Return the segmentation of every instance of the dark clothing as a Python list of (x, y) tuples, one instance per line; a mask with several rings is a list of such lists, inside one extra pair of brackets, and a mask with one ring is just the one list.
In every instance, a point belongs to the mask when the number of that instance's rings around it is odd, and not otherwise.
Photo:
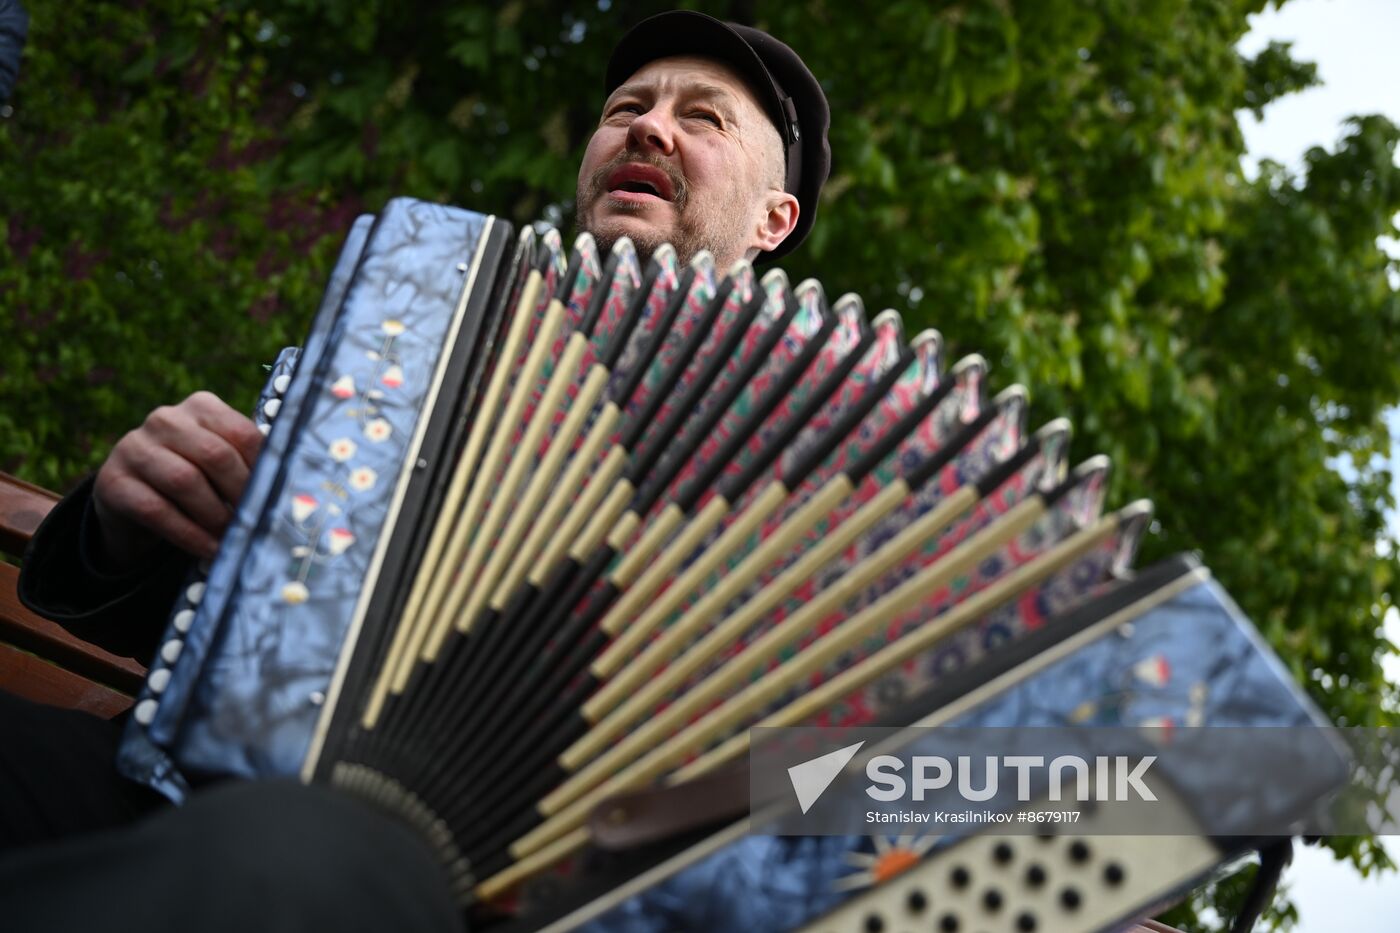
[(121, 731), (120, 723), (106, 721), (82, 712), (34, 704), (0, 691), (0, 857), (23, 847), (120, 826), (159, 806), (164, 798), (120, 778), (115, 767), (115, 754)]
[(15, 933), (88, 930), (118, 931), (284, 931), (288, 933), (409, 931), (446, 931), (458, 928), (459, 919), (436, 859), (408, 827), (335, 791), (285, 782), (232, 782), (196, 795), (185, 807), (164, 809), (129, 827), (90, 834), (0, 857), (0, 913), (6, 930)]
[[(35, 705), (0, 693), (0, 926), (8, 933), (54, 930), (169, 931), (419, 931), (437, 933), (460, 930), (461, 922), (436, 856), (411, 828), (339, 792), (287, 782), (230, 782), (200, 791), (179, 808), (118, 776), (113, 761), (122, 726), (82, 713)], [(92, 484), (90, 479), (57, 505), (31, 541), (20, 577), (19, 592), (26, 605), (85, 639), (144, 662), (151, 657), (191, 560), (169, 548), (158, 551), (135, 572), (117, 577), (100, 572), (87, 552)]]
[(11, 95), (18, 76), (21, 55), (27, 35), (28, 23), (28, 15), (18, 0), (0, 0), (0, 103), (7, 101)]
[(145, 664), (154, 655), (169, 612), (193, 559), (163, 544), (131, 573), (116, 576), (102, 573), (89, 555), (93, 479), (89, 478), (53, 508), (32, 539), (24, 557), (18, 587), (20, 600), (32, 611), (56, 621), (81, 639)]

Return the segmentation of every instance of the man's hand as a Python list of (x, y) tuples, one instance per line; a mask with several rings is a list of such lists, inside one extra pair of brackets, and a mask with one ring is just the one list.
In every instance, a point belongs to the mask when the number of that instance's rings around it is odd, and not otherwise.
[(125, 435), (113, 449), (97, 475), (93, 501), (99, 528), (97, 535), (102, 565), (115, 570), (131, 569), (161, 538), (198, 557), (212, 557), (244, 487), (263, 438), (252, 421), (209, 392), (197, 392), (177, 405), (158, 408), (138, 428)]

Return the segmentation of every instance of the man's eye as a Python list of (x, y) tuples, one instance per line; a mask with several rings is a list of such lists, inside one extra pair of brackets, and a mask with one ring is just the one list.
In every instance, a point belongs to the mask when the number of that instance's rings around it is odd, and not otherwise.
[(698, 119), (710, 122), (714, 126), (718, 127), (722, 125), (720, 118), (716, 114), (706, 111), (693, 111), (688, 115), (694, 119)]
[(615, 105), (609, 110), (608, 115), (611, 116), (619, 114), (639, 114), (643, 111), (641, 105), (634, 103), (623, 103)]

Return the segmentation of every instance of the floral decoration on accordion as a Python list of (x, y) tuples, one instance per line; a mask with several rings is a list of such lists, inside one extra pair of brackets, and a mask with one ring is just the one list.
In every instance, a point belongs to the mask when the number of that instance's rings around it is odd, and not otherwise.
[[(705, 464), (711, 462), (726, 441), (747, 419), (754, 408), (762, 399), (765, 388), (770, 385), (775, 367), (781, 367), (783, 359), (771, 353), (758, 365), (758, 371), (739, 391), (716, 425), (675, 473), (666, 493), (653, 506), (648, 516), (649, 522), (672, 500), (679, 498)], [(754, 360), (765, 337), (780, 320), (788, 298), (787, 277), (780, 269), (765, 274), (760, 284), (765, 297), (764, 303), (708, 390), (697, 400), (693, 411), (687, 415), (687, 425), (698, 422), (717, 403), (747, 365)], [(659, 472), (664, 473), (672, 467), (678, 458), (676, 452), (665, 454)], [(750, 298), (732, 294), (724, 312), (740, 309), (736, 302), (743, 297), (745, 305)], [(744, 283), (752, 284), (749, 276)], [(708, 495), (700, 501), (708, 501)]]
[[(660, 428), (674, 416), (681, 402), (686, 400), (709, 360), (717, 355), (716, 348), (739, 324), (742, 313), (753, 297), (757, 284), (751, 267), (746, 263), (736, 267), (726, 279), (728, 289), (721, 308), (699, 348), (656, 413), (655, 417), (643, 436), (641, 448), (652, 444)], [(664, 507), (664, 496), (654, 508), (653, 513)]]
[[(1091, 724), (1101, 726), (1133, 725), (1144, 728), (1148, 735), (1161, 742), (1170, 741), (1172, 730), (1180, 726), (1195, 727), (1204, 725), (1206, 704), (1210, 694), (1209, 684), (1203, 679), (1187, 681), (1173, 677), (1173, 666), (1165, 653), (1157, 652), (1134, 662), (1118, 672), (1117, 688), (1082, 702), (1068, 713), (1066, 722), (1076, 725)], [(1159, 699), (1165, 696), (1174, 697), (1175, 714), (1154, 712), (1145, 714), (1135, 712), (1136, 703), (1148, 696)]]
[[(602, 273), (596, 242), (590, 234), (584, 233), (578, 236), (565, 273), (571, 270), (575, 273), (571, 282), (563, 283), (562, 275), (547, 288), (542, 287), (534, 309), (527, 337), (522, 343), (510, 370), (508, 384), (514, 392), (529, 354), (539, 337), (538, 331), (561, 286), (567, 285), (563, 319), (534, 386), (530, 387), (530, 393), (521, 411), (520, 419), (514, 427), (510, 443), (512, 449), (518, 446), (536, 413), (553, 374), (558, 359), (571, 336), (578, 330), (591, 304)], [(541, 441), (540, 456), (544, 453), (565, 417), (563, 410), (550, 414), (551, 422)], [(593, 356), (590, 347), (580, 365), (580, 374), (585, 372)], [(568, 387), (566, 398), (571, 399), (578, 393), (579, 380)], [(485, 504), (489, 507), (495, 496), (488, 496)]]
[[(786, 652), (751, 671), (754, 679), (783, 663), (950, 552), (1036, 490), (1052, 484), (1059, 473), (1060, 448), (1053, 444), (1031, 459), (961, 519), (904, 559), (895, 569), (820, 623)], [(994, 555), (929, 595), (916, 609), (890, 621), (890, 625), (805, 682), (804, 688), (814, 687), (876, 652), (927, 619), (933, 618), (995, 581), (1009, 569), (1034, 557), (1068, 531), (1040, 535), (1034, 528)], [(941, 495), (922, 495), (940, 486), (937, 480), (923, 488), (801, 588), (760, 627), (766, 629), (797, 610), (883, 546), (941, 499)], [(963, 469), (978, 463), (973, 479), (1013, 453), (1019, 443), (1009, 443), (1009, 437), (1020, 439), (1020, 406), (1011, 405), (960, 454)], [(821, 724), (851, 725), (869, 721), (875, 711), (897, 701), (905, 691), (888, 677), (832, 708), (822, 717)], [(796, 699), (792, 692), (768, 706), (770, 712)], [(957, 460), (944, 469), (945, 474), (960, 467)], [(913, 662), (905, 663), (903, 671), (915, 669)], [(763, 633), (752, 632), (747, 642)]]
[[(775, 443), (775, 439), (813, 395), (815, 391), (861, 348), (862, 339), (868, 328), (864, 306), (857, 295), (845, 295), (836, 304), (834, 310), (838, 323), (798, 385), (789, 393), (748, 442), (726, 466), (724, 473), (725, 478), (739, 476)], [(770, 469), (780, 475), (783, 462), (790, 456), (800, 456), (800, 450), (809, 447), (815, 431), (828, 426), (847, 407), (863, 394), (863, 389), (894, 363), (898, 354), (902, 328), (896, 323), (879, 330), (875, 343), (862, 357), (832, 395)], [(761, 478), (751, 489), (764, 485)]]
[(630, 240), (622, 237), (613, 247), (609, 260), (614, 266), (611, 276), (605, 278), (607, 291), (597, 320), (589, 337), (591, 345), (580, 368), (585, 370), (595, 360), (602, 356), (613, 342), (614, 335), (624, 323), (635, 294), (642, 284), (641, 262)]
[[(642, 272), (639, 258), (629, 239), (622, 238), (614, 247), (610, 258), (614, 265), (613, 273), (606, 283), (607, 290), (598, 319), (589, 338), (589, 343), (580, 361), (576, 376), (566, 392), (565, 402), (556, 410), (550, 430), (537, 455), (543, 457), (572, 409), (591, 369), (605, 359), (625, 322), (642, 283)], [(570, 455), (583, 444), (608, 396), (604, 394), (593, 404), (573, 442)], [(636, 330), (644, 330), (639, 320)]]
[(857, 848), (846, 853), (846, 862), (857, 870), (834, 880), (832, 884), (833, 891), (852, 892), (885, 884), (916, 866), (941, 838), (933, 835), (905, 836), (894, 837), (878, 834), (868, 837), (873, 851)]
[[(506, 387), (513, 386), (515, 377), (536, 338), (546, 312), (567, 270), (568, 257), (564, 253), (562, 236), (557, 229), (551, 228), (539, 236), (534, 244), (529, 266), (521, 268), (503, 317), (501, 333), (495, 335), (490, 345), (489, 360), (483, 370), (478, 384), (485, 386), (498, 366), (507, 365), (510, 376)], [(523, 287), (531, 271), (540, 271), (541, 282), (536, 303), (525, 312), (529, 317), (524, 340), (512, 360), (501, 359), (504, 329), (515, 314), (523, 291)]]
[[(817, 412), (785, 447), (764, 475), (757, 478), (737, 500), (719, 528), (711, 536), (711, 540), (736, 520), (771, 483), (781, 481), (790, 469), (826, 438), (844, 415), (870, 397), (880, 381), (901, 362), (902, 320), (895, 312), (883, 312), (873, 324), (874, 341)], [(840, 473), (883, 435), (906, 410), (916, 403), (914, 395), (897, 387), (882, 398), (885, 404), (867, 415), (849, 438), (812, 470), (804, 484), (787, 497), (789, 502), (803, 502), (814, 491)], [(730, 465), (729, 475), (735, 475), (763, 454), (764, 446), (751, 440)], [(926, 378), (917, 359), (904, 371), (921, 385)], [(708, 501), (709, 493), (701, 501)]]
[[(790, 520), (833, 475), (846, 469), (892, 427), (895, 421), (919, 405), (942, 385), (941, 342), (936, 332), (928, 331), (910, 345), (916, 358), (852, 439), (836, 451), (777, 510), (727, 558), (723, 567), (711, 574), (704, 585), (688, 596), (667, 620), (668, 625), (699, 601), (700, 595), (716, 586), (722, 577), (737, 567), (764, 541)], [(948, 396), (920, 423), (882, 463), (876, 474), (884, 477), (880, 483), (868, 479), (807, 532), (801, 543), (763, 570), (735, 602), (746, 602), (854, 513), (898, 474), (917, 466), (923, 458), (908, 453), (914, 449), (924, 449), (930, 457), (961, 422), (975, 418), (981, 409), (979, 379), (968, 380), (965, 372), (958, 375)]]
[[(783, 451), (770, 469), (768, 480), (777, 480), (831, 433), (844, 416), (876, 392), (881, 381), (901, 364), (904, 345), (902, 318), (895, 311), (885, 311), (876, 317), (872, 325), (874, 341), (836, 390)], [(913, 393), (901, 391), (897, 388), (887, 395), (888, 403), (886, 409), (877, 408), (863, 419), (847, 441), (814, 472), (811, 479), (818, 486), (836, 475), (852, 460), (876, 441), (915, 403)], [(926, 377), (915, 360), (912, 367), (905, 366), (905, 373), (913, 372), (915, 380), (922, 384)], [(740, 502), (746, 504), (755, 497), (767, 480), (761, 479)]]
[[(712, 390), (705, 393), (691, 418), (699, 419), (729, 390), (744, 369), (755, 361), (762, 345), (781, 321), (791, 294), (787, 277), (781, 270), (772, 270), (763, 276), (758, 286), (764, 295), (764, 303), (712, 384)], [(670, 488), (670, 497), (674, 498), (687, 485), (701, 466), (711, 461), (725, 439), (730, 435), (740, 419), (745, 419), (762, 399), (766, 387), (770, 386), (775, 367), (782, 367), (787, 358), (774, 349), (757, 366), (752, 378), (742, 386), (726, 413), (722, 426), (711, 432), (685, 467), (679, 471)]]
[[(718, 281), (713, 259), (707, 251), (701, 251), (691, 261), (688, 268), (694, 273), (680, 309), (664, 339), (647, 368), (639, 386), (627, 403), (627, 414), (631, 417), (638, 417), (659, 389), (685, 345), (717, 293)], [(646, 444), (653, 431), (647, 431), (640, 444)], [(653, 421), (653, 425), (660, 425), (660, 418)]]
[[(382, 338), (378, 347), (367, 350), (364, 356), (376, 365), (371, 376), (364, 384), (358, 384), (352, 374), (342, 374), (330, 385), (330, 394), (341, 401), (354, 403), (344, 409), (344, 415), (355, 419), (362, 436), (371, 443), (383, 443), (392, 435), (392, 427), (381, 410), (386, 391), (392, 392), (401, 388), (405, 378), (403, 363), (396, 343), (406, 330), (406, 325), (395, 317), (382, 321), (379, 328)], [(336, 462), (344, 462), (353, 457), (356, 447), (353, 439), (346, 437), (333, 443), (329, 453)]]
[[(831, 480), (848, 471), (940, 387), (943, 381), (940, 363), (941, 338), (935, 331), (925, 331), (910, 344), (913, 358), (899, 378), (853, 431), (823, 461), (788, 498), (783, 507), (764, 523), (760, 537), (767, 538)], [(828, 514), (828, 518), (806, 536), (809, 543), (818, 540), (826, 528), (852, 513), (870, 497), (858, 494), (868, 485), (863, 482), (861, 487)], [(941, 416), (924, 418), (918, 430), (900, 444), (900, 448), (917, 433), (939, 433), (939, 427), (947, 422), (946, 415), (955, 408), (941, 403), (936, 410)], [(886, 364), (890, 363), (887, 344), (874, 347), (872, 355)], [(780, 463), (785, 469), (793, 460), (791, 452), (785, 451)], [(893, 329), (894, 321), (880, 331)], [(873, 377), (878, 379), (882, 373), (874, 372)]]
[(340, 415), (354, 420), (356, 433), (338, 436), (327, 445), (325, 454), (334, 467), (315, 490), (302, 490), (292, 494), (283, 518), (295, 542), (290, 549), (289, 578), (279, 590), (283, 603), (297, 606), (311, 598), (310, 581), (315, 570), (330, 564), (356, 543), (349, 516), (353, 495), (373, 492), (380, 479), (373, 467), (355, 462), (362, 444), (379, 445), (391, 439), (394, 429), (382, 410), (388, 395), (403, 387), (405, 379), (404, 363), (397, 345), (407, 329), (403, 321), (389, 317), (379, 324), (379, 344), (365, 351), (365, 358), (373, 364), (368, 377), (359, 381), (350, 373), (338, 374), (327, 390), (331, 396), (344, 404)]
[(608, 398), (619, 395), (637, 366), (665, 315), (665, 311), (679, 285), (680, 271), (675, 250), (668, 244), (664, 244), (653, 253), (650, 268), (655, 268), (656, 274), (638, 323), (629, 338), (624, 350), (614, 366), (608, 387)]
[[(825, 341), (802, 379), (788, 391), (738, 452), (725, 465), (720, 481), (737, 477), (776, 442), (777, 437), (811, 396), (816, 387), (858, 349), (866, 326), (863, 306), (857, 296), (846, 296), (836, 308), (837, 326)], [(676, 476), (671, 489), (683, 489), (718, 453), (723, 443), (747, 423), (754, 408), (767, 394), (766, 390), (789, 369), (812, 335), (789, 329), (787, 335), (800, 336), (801, 344), (795, 347), (786, 339), (717, 423), (710, 436), (692, 455)], [(826, 298), (817, 282), (804, 282), (798, 289), (797, 298), (800, 307), (820, 313)], [(718, 487), (717, 483), (705, 489), (696, 505), (697, 511), (707, 505)], [(670, 497), (663, 497), (652, 509), (647, 523), (663, 508)], [(807, 326), (820, 326), (820, 319), (798, 313)], [(741, 497), (730, 514), (740, 511), (747, 499)], [(631, 540), (636, 541), (642, 532), (640, 528)], [(764, 485), (761, 477), (755, 486)]]
[[(1096, 469), (1083, 474), (1070, 492), (1057, 501), (1044, 516), (989, 557), (926, 597), (918, 607), (892, 620), (880, 639), (873, 639), (826, 671), (825, 680), (947, 611), (994, 583), (1012, 570), (1045, 553), (1061, 541), (1093, 522), (1101, 512), (1106, 488), (1106, 469)], [(847, 725), (867, 722), (881, 709), (889, 709), (928, 684), (923, 661), (915, 657), (831, 712), (832, 722)], [(932, 562), (927, 551), (859, 599), (859, 606), (868, 605)], [(1054, 483), (1058, 470), (1055, 462), (1038, 457), (1028, 465), (1037, 472), (1029, 484), (1015, 488), (1016, 493)], [(962, 636), (979, 640), (987, 652), (1009, 643), (1014, 633), (1009, 628), (981, 626), (975, 636)], [(955, 537), (960, 541), (991, 522), (996, 513), (981, 511), (980, 504), (963, 528), (955, 526), (944, 538)], [(959, 640), (957, 632), (949, 640)], [(938, 555), (948, 552), (940, 548)]]
[[(558, 360), (571, 336), (581, 327), (601, 278), (602, 268), (596, 244), (591, 234), (581, 234), (576, 238), (570, 265), (576, 272), (564, 299), (565, 312), (562, 325), (546, 358), (538, 383), (533, 386), (512, 437), (512, 447), (518, 444), (538, 408)], [(564, 418), (561, 413), (547, 434), (545, 442), (552, 436)], [(589, 351), (581, 362), (580, 371), (585, 371), (594, 354)], [(523, 349), (527, 354), (534, 341), (530, 340), (524, 345)], [(547, 306), (553, 295), (542, 293)], [(577, 388), (570, 388), (569, 398), (576, 394)]]
[[(690, 459), (679, 471), (670, 488), (673, 495), (692, 480), (703, 464), (714, 461), (726, 439), (734, 435), (790, 369), (820, 331), (823, 324), (823, 308), (825, 301), (820, 285), (813, 280), (802, 284), (794, 294), (799, 308), (788, 324), (778, 342), (715, 425), (709, 436), (702, 441)], [(779, 291), (786, 289), (786, 277), (774, 278), (771, 274), (762, 280), (770, 302), (776, 302)], [(778, 409), (759, 430), (760, 436), (769, 432), (774, 419), (792, 403), (791, 398), (785, 398)], [(765, 318), (773, 307), (769, 303), (761, 312)], [(742, 345), (738, 352), (743, 353), (746, 348)]]
[[(1024, 406), (1017, 397), (998, 414), (944, 469), (809, 580), (803, 583), (769, 616), (687, 682), (687, 690), (742, 651), (860, 563), (914, 521), (938, 505), (947, 494), (968, 483), (974, 482), (1019, 449), (1024, 439)], [(1038, 484), (1046, 469), (1040, 458), (1035, 458), (999, 490), (999, 496), (980, 503), (982, 524), (1009, 508)], [(976, 376), (966, 387), (967, 393), (954, 392), (934, 411), (934, 419), (959, 421), (966, 413), (978, 411), (980, 368), (975, 368)], [(808, 637), (782, 654), (777, 661), (758, 666), (750, 674), (754, 680), (830, 631), (844, 615), (823, 620)], [(941, 538), (933, 540), (924, 553), (906, 559), (922, 566), (947, 550), (966, 535), (966, 529), (954, 528)], [(797, 560), (814, 542), (810, 537), (752, 584), (744, 599), (751, 598), (758, 589)], [(856, 509), (844, 503), (835, 519), (825, 527), (833, 529), (853, 515)], [(860, 597), (863, 606), (888, 590), (879, 586)], [(906, 570), (912, 574), (913, 566), (906, 561)], [(909, 463), (903, 469), (912, 469), (918, 463)], [(859, 605), (846, 607), (853, 613)], [(971, 516), (963, 524), (977, 521)]]

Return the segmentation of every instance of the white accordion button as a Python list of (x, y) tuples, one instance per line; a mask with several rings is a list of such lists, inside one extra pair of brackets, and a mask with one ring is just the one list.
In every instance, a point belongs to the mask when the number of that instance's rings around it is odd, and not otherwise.
[(263, 412), (266, 417), (270, 419), (276, 418), (280, 410), (282, 402), (280, 398), (271, 398), (263, 405)]
[(285, 393), (290, 383), (290, 375), (284, 374), (276, 377), (273, 382), (273, 390), (280, 395)]
[(262, 423), (256, 426), (260, 433), (265, 436), (269, 434), (272, 427), (270, 423)]
[(134, 715), (137, 722), (142, 725), (150, 725), (153, 720), (159, 705), (155, 699), (147, 698), (137, 704), (134, 711)]
[(192, 609), (185, 609), (176, 614), (173, 619), (173, 625), (175, 630), (183, 634), (188, 632), (194, 619), (195, 613)]
[(201, 582), (197, 582), (190, 585), (187, 589), (185, 594), (188, 601), (192, 606), (196, 606), (200, 603), (205, 591), (205, 583)]
[(161, 658), (168, 664), (174, 664), (178, 659), (182, 650), (183, 644), (181, 640), (175, 639), (171, 639), (162, 646), (160, 653)]
[(171, 672), (169, 668), (159, 668), (151, 673), (147, 680), (148, 687), (154, 693), (159, 694), (163, 692), (168, 685), (171, 678)]

